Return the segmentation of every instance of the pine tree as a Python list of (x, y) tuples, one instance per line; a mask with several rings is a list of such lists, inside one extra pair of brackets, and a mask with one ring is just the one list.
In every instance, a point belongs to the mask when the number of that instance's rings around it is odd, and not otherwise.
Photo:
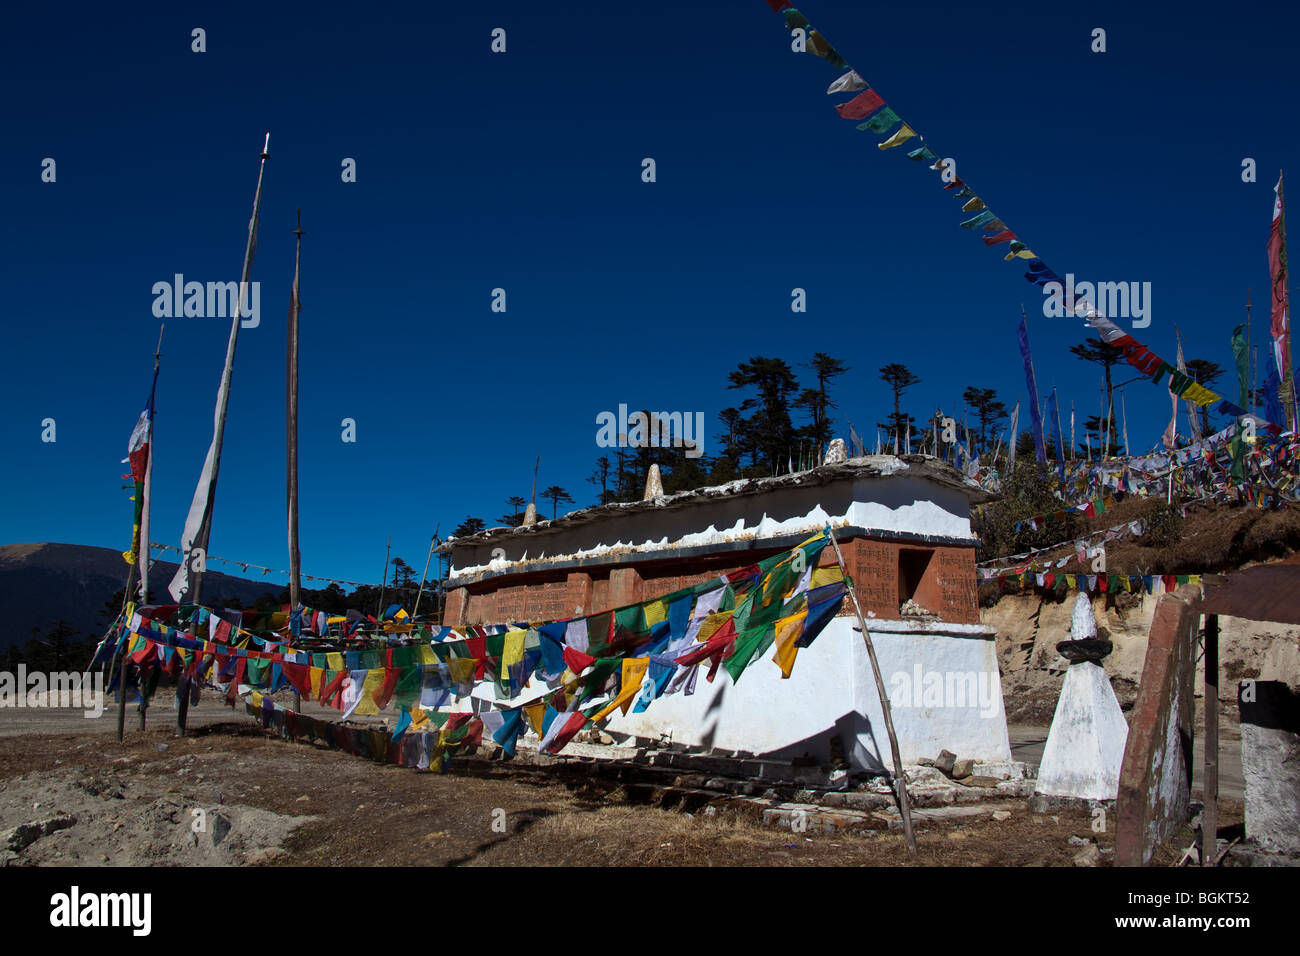
[(612, 464), (608, 456), (601, 456), (596, 461), (596, 466), (591, 476), (587, 477), (586, 481), (599, 488), (598, 504), (603, 505), (609, 503), (617, 497), (616, 492), (611, 491), (608, 486), (612, 468)]
[(740, 412), (754, 410), (754, 414), (744, 421), (744, 431), (754, 465), (772, 473), (784, 468), (794, 442), (794, 429), (790, 416), (791, 398), (798, 389), (797, 378), (784, 359), (756, 356), (741, 364), (729, 374), (729, 388), (754, 388), (758, 396), (746, 398), (740, 405)]
[(1007, 418), (1008, 413), (1003, 402), (996, 400), (996, 392), (992, 389), (986, 388), (982, 389), (972, 386), (967, 388), (963, 394), (963, 400), (975, 414), (979, 425), (977, 447), (979, 454), (989, 452), (991, 443), (988, 429), (1001, 420)]
[(905, 390), (921, 382), (918, 376), (901, 363), (891, 363), (879, 369), (880, 378), (890, 386), (893, 393), (893, 412), (887, 417), (888, 421), (878, 426), (888, 430), (889, 441), (891, 446), (896, 439), (901, 452), (914, 428), (914, 421), (913, 417), (901, 411), (901, 397)]
[(572, 504), (574, 500), (568, 492), (562, 487), (553, 485), (541, 492), (541, 498), (552, 500), (553, 508), (553, 520), (557, 517), (558, 505), (561, 501)]
[(828, 410), (839, 406), (829, 396), (828, 386), (831, 380), (851, 370), (847, 365), (823, 352), (817, 352), (810, 363), (804, 366), (813, 370), (817, 379), (817, 388), (804, 388), (794, 405), (807, 410), (812, 420), (810, 425), (800, 430), (803, 436), (811, 440), (819, 455), (831, 441), (833, 420), (829, 417)]
[(506, 503), (510, 507), (510, 511), (498, 519), (504, 526), (511, 527), (521, 526), (524, 519), (524, 508), (527, 503), (526, 499), (520, 496), (511, 496), (506, 499)]
[(474, 517), (467, 517), (453, 532), (454, 537), (464, 537), (476, 534), (485, 529), (485, 523), (482, 519)]
[(1104, 380), (1107, 399), (1107, 407), (1105, 411), (1105, 418), (1114, 419), (1114, 400), (1111, 368), (1124, 359), (1124, 353), (1122, 349), (1104, 342), (1099, 337), (1091, 337), (1082, 344), (1072, 346), (1069, 351), (1081, 360), (1103, 366)]

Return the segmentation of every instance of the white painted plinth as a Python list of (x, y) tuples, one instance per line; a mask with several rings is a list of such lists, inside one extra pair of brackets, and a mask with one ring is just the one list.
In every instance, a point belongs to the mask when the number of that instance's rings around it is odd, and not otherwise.
[(1035, 792), (1049, 796), (1070, 797), (1088, 800), (1114, 800), (1117, 796), (1128, 727), (1104, 668), (1094, 662), (1073, 663), (1067, 670), (1040, 764)]

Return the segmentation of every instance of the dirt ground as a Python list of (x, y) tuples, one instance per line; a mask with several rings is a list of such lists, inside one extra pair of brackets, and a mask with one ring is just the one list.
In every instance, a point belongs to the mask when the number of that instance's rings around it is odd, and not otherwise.
[[(761, 824), (759, 811), (727, 805), (689, 813), (638, 803), (615, 781), (592, 776), (580, 762), (547, 768), (490, 761), (479, 755), (455, 760), (446, 774), (422, 773), (265, 735), (250, 719), (204, 704), (205, 722), (180, 739), (161, 717), (145, 732), (130, 730), (119, 745), (108, 722), (95, 721), (97, 733), (40, 732), (0, 735), (0, 840), (8, 834), (10, 850), (0, 849), (5, 865), (290, 865), (445, 866), (468, 865), (747, 865), (771, 866), (844, 865), (1071, 866), (1084, 841), (1095, 842), (1106, 866), (1114, 833), (1093, 834), (1090, 815), (1082, 811), (1034, 815), (1017, 800), (1007, 817), (925, 822), (918, 827), (919, 854), (911, 857), (898, 831), (805, 835)], [(1240, 818), (1240, 805), (1224, 802), (1224, 825)]]

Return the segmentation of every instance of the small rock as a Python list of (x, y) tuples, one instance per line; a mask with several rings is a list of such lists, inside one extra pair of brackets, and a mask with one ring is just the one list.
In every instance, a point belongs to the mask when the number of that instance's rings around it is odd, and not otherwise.
[(996, 821), (1002, 821), (1008, 819), (1011, 815), (1011, 811), (1002, 810), (998, 810), (992, 812), (992, 819)]
[(954, 840), (963, 840), (968, 838), (968, 833), (958, 830), (949, 832), (948, 838)]
[(306, 795), (302, 795), (295, 800), (295, 802), (306, 802), (310, 800), (310, 797)]
[(48, 835), (58, 831), (66, 829), (72, 826), (77, 822), (75, 817), (68, 815), (54, 817), (41, 822), (40, 826), (42, 834)]
[(1079, 846), (1079, 847), (1091, 845), (1092, 841), (1089, 839), (1077, 836), (1070, 836), (1067, 841), (1068, 844), (1072, 846)]
[(1090, 845), (1079, 851), (1073, 858), (1074, 865), (1081, 867), (1092, 867), (1096, 866), (1100, 858), (1100, 853), (1096, 845)]
[(41, 836), (41, 825), (36, 823), (20, 824), (11, 830), (6, 841), (7, 849), (14, 852), (19, 852), (36, 841)]
[(229, 833), (232, 827), (231, 821), (221, 814), (214, 814), (211, 819), (212, 846), (219, 846)]
[(956, 755), (944, 749), (940, 753), (932, 765), (946, 776), (952, 777), (956, 759)]
[(158, 752), (165, 752), (168, 748), (168, 744), (159, 743), (154, 745), (154, 750)]
[(973, 775), (975, 762), (973, 759), (967, 758), (955, 761), (951, 775), (954, 778), (961, 778)]

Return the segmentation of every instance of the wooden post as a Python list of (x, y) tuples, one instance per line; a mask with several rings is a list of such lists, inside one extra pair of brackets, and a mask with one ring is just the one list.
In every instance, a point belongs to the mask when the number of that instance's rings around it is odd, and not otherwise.
[(836, 554), (859, 624), (873, 672), (891, 749), (894, 771), (893, 776), (908, 848), (911, 853), (917, 853), (916, 841), (911, 821), (909, 803), (898, 743), (892, 719), (890, 704), (865, 618), (857, 598), (855, 589), (833, 531), (828, 526), (827, 533)]
[[(127, 672), (128, 654), (131, 643), (129, 636), (124, 640), (120, 658), (119, 685), (119, 701), (117, 731), (117, 738), (120, 743), (124, 738), (125, 710), (126, 706), (125, 685)], [(132, 565), (128, 574), (128, 580), (124, 594), (123, 609), (122, 613), (124, 623), (129, 625), (129, 620), (125, 616), (126, 609), (130, 606), (130, 597), (136, 565)]]
[(433, 535), (431, 539), (431, 544), (417, 594), (417, 598), (412, 613), (412, 620), (413, 624), (418, 613), (418, 609), (421, 601), (424, 584), (427, 578), (428, 569), (438, 540), (438, 532), (440, 529), (440, 522), (436, 527)]
[(190, 694), (190, 680), (183, 670), (178, 679), (176, 692), (178, 698), (176, 731), (175, 736), (181, 737), (185, 736)]
[(287, 472), (287, 505), (290, 571), (290, 614), (299, 610), (301, 583), (298, 512), (298, 335), (300, 308), (300, 280), (301, 238), (304, 232), (301, 228), (301, 212), (299, 208), (297, 217), (295, 270), (291, 294), (288, 323), (286, 394)]
[(119, 701), (117, 727), (117, 738), (120, 743), (124, 738), (124, 730), (126, 703), (125, 680), (126, 682), (128, 657), (126, 650), (129, 650), (130, 642), (128, 641), (126, 647), (121, 655), (118, 686), (119, 696)]
[(1205, 736), (1204, 751), (1202, 828), (1200, 853), (1202, 866), (1216, 865), (1217, 845), (1218, 753), (1219, 745), (1218, 722), (1219, 698), (1219, 621), (1217, 613), (1205, 617), (1204, 644), (1204, 684)]
[(387, 571), (391, 554), (391, 533), (388, 538), (388, 542), (386, 550), (386, 558), (383, 579), (381, 583), (381, 597), (377, 614), (382, 629), (383, 614), (384, 608), (384, 598), (386, 594), (386, 587)]

